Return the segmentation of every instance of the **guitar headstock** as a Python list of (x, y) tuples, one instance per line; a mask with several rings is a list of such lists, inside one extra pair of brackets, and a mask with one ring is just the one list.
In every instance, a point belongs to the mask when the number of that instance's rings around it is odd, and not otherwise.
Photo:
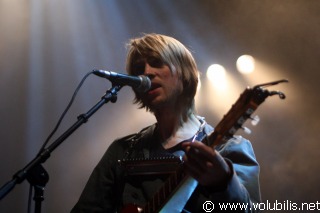
[(231, 108), (228, 113), (224, 115), (223, 119), (219, 122), (212, 134), (208, 136), (208, 139), (212, 145), (212, 147), (225, 143), (229, 139), (236, 133), (239, 128), (243, 128), (242, 124), (243, 125), (247, 119), (256, 119), (252, 117), (253, 112), (257, 109), (260, 104), (264, 102), (267, 97), (275, 95), (278, 95), (280, 99), (285, 99), (284, 93), (277, 91), (269, 91), (264, 87), (280, 84), (278, 83), (288, 82), (288, 80), (280, 80), (272, 82), (258, 85), (257, 85), (252, 88), (246, 88), (244, 92), (240, 96), (236, 102)]

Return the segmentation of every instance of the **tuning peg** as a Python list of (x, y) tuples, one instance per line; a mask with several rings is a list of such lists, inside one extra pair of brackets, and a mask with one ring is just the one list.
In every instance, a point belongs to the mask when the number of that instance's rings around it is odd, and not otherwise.
[(248, 128), (243, 126), (241, 127), (246, 134), (251, 134), (251, 130)]
[(251, 123), (254, 127), (255, 126), (259, 123), (260, 119), (261, 118), (257, 115), (253, 116), (255, 117), (250, 117), (251, 121)]

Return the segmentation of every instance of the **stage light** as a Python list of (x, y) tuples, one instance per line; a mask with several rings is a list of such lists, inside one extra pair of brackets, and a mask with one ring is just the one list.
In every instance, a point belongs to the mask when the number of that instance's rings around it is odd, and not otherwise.
[(234, 102), (238, 98), (240, 93), (244, 90), (239, 83), (238, 79), (235, 78), (232, 73), (228, 72), (222, 65), (214, 64), (207, 68), (206, 79), (202, 79), (202, 85), (201, 92), (198, 97), (196, 104), (197, 104), (197, 109), (208, 109), (213, 116), (222, 117), (230, 108)]
[(239, 57), (236, 63), (237, 68), (240, 73), (244, 74), (248, 74), (253, 72), (255, 68), (255, 60), (252, 56), (248, 55), (243, 55)]
[(208, 67), (206, 75), (207, 75), (207, 77), (213, 85), (214, 86), (218, 89), (225, 89), (226, 87), (226, 71), (224, 67), (218, 64), (213, 64)]

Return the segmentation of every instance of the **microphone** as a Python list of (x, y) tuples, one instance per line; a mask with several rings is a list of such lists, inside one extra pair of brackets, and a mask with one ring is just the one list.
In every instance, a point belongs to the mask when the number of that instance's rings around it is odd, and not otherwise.
[(139, 76), (134, 76), (123, 74), (117, 73), (112, 71), (98, 70), (93, 70), (93, 73), (98, 76), (101, 77), (108, 79), (112, 82), (117, 83), (123, 86), (126, 85), (130, 86), (134, 89), (139, 92), (147, 92), (151, 87), (151, 80), (146, 76), (141, 75)]

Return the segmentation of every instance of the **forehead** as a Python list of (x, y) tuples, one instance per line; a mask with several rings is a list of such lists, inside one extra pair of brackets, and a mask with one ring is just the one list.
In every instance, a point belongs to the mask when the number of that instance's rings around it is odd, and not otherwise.
[(151, 66), (154, 67), (159, 68), (165, 65), (169, 66), (170, 70), (172, 71), (173, 66), (174, 62), (172, 60), (172, 52), (159, 47), (153, 47), (141, 45), (132, 45), (131, 48), (132, 48), (129, 54), (129, 59), (128, 63), (129, 67), (129, 73), (136, 75), (140, 75), (144, 70), (146, 62), (147, 63)]
[(134, 68), (134, 66), (139, 66), (143, 64), (147, 63), (150, 65), (155, 65), (157, 66), (165, 64), (170, 64), (159, 54), (154, 52), (144, 53), (141, 54), (140, 52), (136, 51), (134, 52), (133, 52), (130, 58), (130, 62), (131, 68)]

